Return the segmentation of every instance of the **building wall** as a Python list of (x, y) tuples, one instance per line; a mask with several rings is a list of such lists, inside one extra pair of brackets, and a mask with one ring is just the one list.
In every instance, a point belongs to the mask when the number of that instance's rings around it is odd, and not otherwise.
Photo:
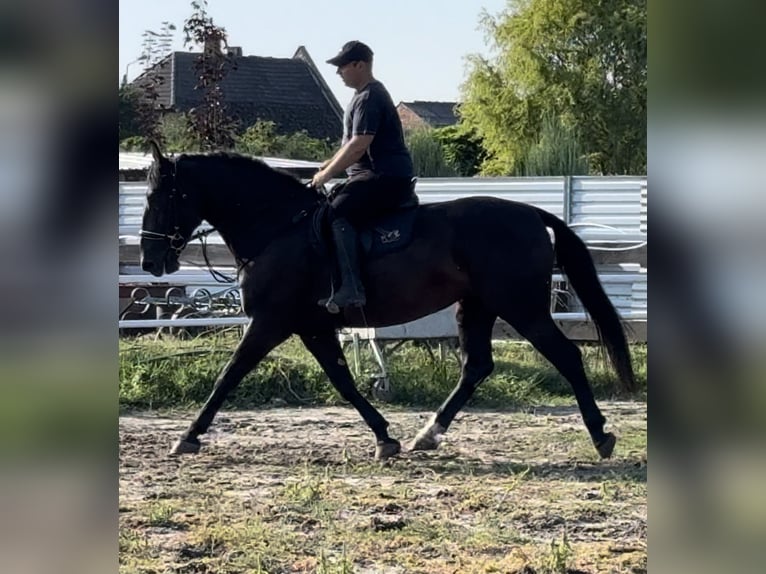
[(406, 106), (400, 104), (397, 108), (397, 111), (401, 121), (402, 125), (405, 130), (417, 128), (427, 127), (428, 124), (421, 118)]

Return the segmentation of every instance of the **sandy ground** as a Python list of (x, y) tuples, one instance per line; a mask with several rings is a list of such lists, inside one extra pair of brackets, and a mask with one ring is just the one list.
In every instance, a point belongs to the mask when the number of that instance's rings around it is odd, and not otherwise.
[[(601, 403), (608, 427), (619, 436), (613, 459), (599, 461), (576, 409), (549, 407), (520, 412), (470, 412), (459, 414), (438, 451), (405, 453), (385, 464), (373, 462), (374, 439), (356, 412), (349, 408), (278, 408), (220, 413), (197, 456), (168, 457), (168, 448), (190, 422), (193, 413), (139, 413), (120, 417), (120, 530), (121, 572), (465, 572), (577, 572), (646, 572), (646, 405), (637, 403)], [(384, 409), (392, 437), (407, 441), (425, 424), (431, 413)], [(390, 547), (398, 550), (379, 554), (374, 550)]]

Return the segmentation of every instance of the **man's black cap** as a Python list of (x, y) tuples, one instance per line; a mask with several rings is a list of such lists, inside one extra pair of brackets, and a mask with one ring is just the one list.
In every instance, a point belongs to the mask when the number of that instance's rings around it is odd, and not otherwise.
[(343, 45), (343, 46), (337, 55), (325, 62), (337, 66), (342, 66), (351, 62), (358, 61), (370, 62), (372, 60), (373, 52), (367, 45), (359, 41), (350, 41)]

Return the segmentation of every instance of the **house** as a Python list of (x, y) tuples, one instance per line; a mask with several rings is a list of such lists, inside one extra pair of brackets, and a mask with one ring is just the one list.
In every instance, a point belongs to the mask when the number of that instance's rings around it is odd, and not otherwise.
[[(238, 120), (244, 129), (259, 120), (274, 121), (278, 133), (289, 134), (304, 130), (313, 138), (328, 139), (333, 142), (341, 139), (343, 110), (331, 91), (305, 48), (301, 45), (291, 58), (243, 56), (241, 48), (228, 48), (235, 64), (220, 84), (223, 92), (228, 114)], [(132, 84), (139, 87), (154, 74), (163, 78), (157, 89), (157, 104), (178, 112), (186, 112), (201, 104), (203, 92), (195, 88), (197, 81), (194, 67), (201, 53), (185, 52), (173, 52), (135, 78)]]
[(456, 113), (457, 102), (414, 101), (412, 102), (400, 102), (397, 107), (397, 111), (402, 123), (404, 129), (412, 129), (420, 127), (430, 127), (434, 128), (443, 127), (456, 124), (459, 121)]

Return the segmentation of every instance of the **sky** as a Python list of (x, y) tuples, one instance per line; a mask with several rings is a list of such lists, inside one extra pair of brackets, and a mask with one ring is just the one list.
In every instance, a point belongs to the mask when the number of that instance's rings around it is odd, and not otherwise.
[[(268, 57), (291, 57), (299, 45), (304, 45), (341, 105), (345, 107), (352, 95), (352, 90), (344, 86), (335, 73), (335, 67), (325, 63), (348, 40), (360, 40), (368, 44), (375, 54), (374, 76), (385, 84), (395, 103), (414, 100), (455, 101), (459, 99), (460, 85), (466, 78), (466, 55), (471, 54), (490, 55), (491, 51), (479, 26), (481, 11), (496, 15), (506, 7), (507, 0), (325, 0), (209, 0), (208, 11), (215, 24), (226, 29), (230, 46), (241, 46), (244, 54)], [(183, 22), (192, 13), (191, 0), (128, 0), (120, 3), (119, 82), (127, 68), (129, 80), (142, 71), (140, 62), (131, 63), (141, 55), (142, 35), (145, 30), (159, 31), (164, 20), (176, 25), (174, 50), (183, 50)]]

